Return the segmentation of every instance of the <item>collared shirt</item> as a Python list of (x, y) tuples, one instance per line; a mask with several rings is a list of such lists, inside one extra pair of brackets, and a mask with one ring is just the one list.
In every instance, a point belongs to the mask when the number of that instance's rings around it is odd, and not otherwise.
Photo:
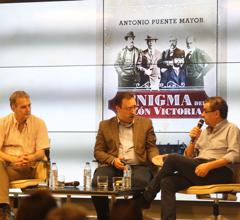
[(24, 153), (30, 154), (34, 153), (38, 150), (49, 148), (49, 141), (47, 129), (44, 121), (32, 115), (27, 119), (21, 132), (19, 131), (18, 126), (18, 122), (15, 117), (14, 113), (12, 113), (3, 118), (0, 119), (0, 150), (6, 153), (14, 156), (18, 156)]
[(240, 132), (238, 127), (224, 119), (224, 120), (217, 124), (213, 129), (209, 128), (209, 127), (202, 132), (196, 143), (195, 148), (199, 149), (199, 154), (197, 158), (201, 158), (209, 160), (221, 159), (225, 159), (231, 163), (234, 163), (239, 161), (240, 157)]
[(133, 128), (134, 122), (128, 125), (125, 125), (121, 123), (119, 119), (118, 118), (119, 128), (119, 138), (120, 142), (119, 149), (118, 157), (124, 157), (127, 164), (130, 164), (135, 165), (140, 163), (138, 162), (134, 148), (133, 135)]

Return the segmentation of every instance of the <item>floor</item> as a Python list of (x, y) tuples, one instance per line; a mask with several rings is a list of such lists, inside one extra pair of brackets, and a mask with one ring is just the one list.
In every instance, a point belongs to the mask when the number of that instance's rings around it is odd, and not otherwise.
[[(220, 202), (220, 214), (223, 216), (219, 216), (217, 219), (211, 216), (212, 210), (212, 202), (203, 201), (196, 202), (189, 201), (177, 201), (177, 220), (240, 220), (240, 203), (224, 202)], [(160, 220), (161, 205), (161, 201), (155, 199), (152, 204), (150, 209), (143, 211), (144, 220)], [(90, 198), (73, 198), (71, 202), (79, 204), (85, 207), (89, 211), (89, 215), (90, 220), (96, 220), (96, 213)], [(61, 199), (61, 202), (65, 202), (64, 199)], [(14, 218), (11, 219), (14, 220)]]
[[(204, 201), (204, 202), (199, 201), (199, 202), (189, 202), (183, 201), (185, 202), (177, 202), (177, 220), (240, 220), (240, 204), (238, 203), (233, 203), (229, 202), (220, 204), (220, 214), (221, 214), (217, 219), (213, 216), (211, 215), (212, 213), (212, 204), (213, 203)], [(153, 201), (153, 202), (150, 209), (146, 210), (143, 211), (144, 219), (145, 220), (158, 220), (162, 219), (160, 217), (161, 205), (159, 200), (155, 201)], [(91, 220), (96, 220), (96, 214), (93, 206), (91, 202), (91, 200), (86, 200), (81, 202), (81, 205), (85, 206), (89, 211), (89, 215), (91, 218)]]

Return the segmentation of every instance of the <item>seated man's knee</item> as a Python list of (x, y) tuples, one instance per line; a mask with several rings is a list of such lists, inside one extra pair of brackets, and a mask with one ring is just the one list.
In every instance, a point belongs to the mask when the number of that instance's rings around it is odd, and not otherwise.
[(92, 182), (92, 186), (97, 186), (97, 177), (100, 176), (108, 176), (108, 180), (109, 184), (111, 184), (112, 178), (112, 177), (118, 175), (115, 172), (114, 168), (110, 166), (106, 166), (104, 167), (100, 167), (96, 168), (96, 171), (95, 169), (94, 174)]
[(146, 187), (149, 183), (149, 181), (142, 179), (138, 178), (140, 179), (136, 178), (136, 180), (135, 178), (132, 184), (133, 187)]
[(92, 180), (92, 186), (95, 187), (97, 186), (97, 176), (94, 176)]
[(93, 178), (92, 181), (92, 186), (97, 186), (97, 176), (102, 176), (101, 172), (102, 174), (102, 172), (100, 168), (97, 168), (94, 172)]
[(150, 182), (152, 178), (152, 176), (151, 172), (145, 172), (144, 174), (140, 173), (138, 173), (134, 175), (133, 174), (132, 181), (133, 181), (132, 184), (134, 187), (146, 187)]
[(182, 156), (176, 153), (172, 153), (174, 154), (169, 154), (166, 158), (164, 162), (165, 163), (171, 163), (174, 162), (172, 163), (176, 162), (176, 160), (180, 157)]

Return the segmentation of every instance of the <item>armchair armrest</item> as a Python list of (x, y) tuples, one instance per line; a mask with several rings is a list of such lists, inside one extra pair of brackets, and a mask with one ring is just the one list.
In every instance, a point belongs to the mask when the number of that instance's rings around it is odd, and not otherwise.
[(234, 174), (234, 183), (240, 183), (240, 163), (236, 163), (235, 165)]
[(45, 181), (47, 181), (49, 177), (50, 167), (50, 162), (47, 158), (46, 156), (43, 160), (38, 161), (36, 165), (35, 176), (36, 179), (41, 179)]

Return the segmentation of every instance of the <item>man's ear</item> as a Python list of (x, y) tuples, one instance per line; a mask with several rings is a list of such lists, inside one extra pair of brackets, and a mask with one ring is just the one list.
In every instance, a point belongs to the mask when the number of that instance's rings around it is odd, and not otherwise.
[(217, 110), (216, 113), (217, 117), (220, 117), (221, 119), (221, 115), (219, 110)]
[(12, 110), (13, 112), (15, 108), (15, 105), (13, 104), (11, 105), (10, 106)]
[(117, 104), (115, 107), (116, 111), (117, 112), (118, 112), (120, 108)]

